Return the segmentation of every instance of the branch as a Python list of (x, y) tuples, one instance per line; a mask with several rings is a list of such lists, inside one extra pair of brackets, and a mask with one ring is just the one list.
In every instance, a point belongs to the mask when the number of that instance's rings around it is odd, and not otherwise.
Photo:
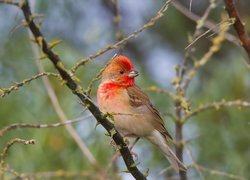
[(71, 72), (74, 73), (75, 73), (78, 68), (83, 65), (87, 62), (101, 55), (110, 50), (119, 48), (120, 46), (125, 44), (130, 40), (136, 37), (140, 33), (144, 30), (154, 25), (157, 20), (161, 18), (164, 14), (164, 13), (168, 8), (169, 4), (171, 1), (172, 0), (167, 0), (164, 4), (156, 14), (154, 17), (153, 17), (145, 24), (139, 29), (135, 31), (131, 34), (128, 36), (124, 38), (118, 42), (112, 45), (109, 45), (104, 48), (100, 50), (96, 53), (91, 55), (87, 58), (83, 59), (79, 62), (73, 67), (71, 68)]
[(144, 89), (146, 91), (150, 91), (159, 93), (168, 95), (171, 99), (175, 100), (177, 97), (175, 94), (170, 91), (166, 90), (156, 86), (150, 86)]
[(31, 144), (35, 144), (35, 140), (31, 139), (33, 140), (27, 140), (16, 138), (14, 139), (13, 139), (7, 143), (2, 152), (0, 155), (0, 167), (3, 167), (5, 160), (6, 157), (9, 151), (10, 147), (16, 143), (20, 143), (26, 145)]
[(85, 117), (80, 117), (73, 120), (69, 120), (62, 122), (55, 123), (49, 124), (35, 124), (19, 123), (11, 124), (0, 129), (0, 137), (2, 137), (5, 133), (16, 129), (27, 128), (53, 128), (68, 125), (66, 124), (71, 124), (81, 121), (85, 120), (90, 117), (92, 117), (92, 115), (89, 115)]
[(197, 115), (199, 113), (207, 110), (214, 109), (218, 110), (222, 107), (234, 107), (232, 106), (241, 107), (250, 107), (250, 102), (239, 100), (232, 101), (228, 101), (222, 100), (223, 101), (215, 102), (214, 102), (210, 104), (202, 105), (198, 108), (193, 111), (185, 117), (184, 118), (182, 121), (186, 121), (187, 120), (193, 116)]
[(31, 77), (32, 78), (25, 79), (22, 81), (17, 83), (9, 88), (0, 88), (0, 97), (2, 98), (6, 95), (12, 92), (12, 91), (16, 91), (17, 90), (24, 85), (30, 83), (30, 82), (43, 76), (51, 76), (59, 78), (60, 77), (59, 74), (47, 72), (43, 72), (41, 73), (40, 73)]
[(58, 171), (39, 172), (31, 174), (23, 175), (22, 178), (27, 179), (52, 179), (56, 178), (71, 179), (77, 179), (81, 178), (86, 179), (100, 179), (100, 176), (97, 174), (92, 172), (86, 171), (73, 172), (61, 170), (56, 170)]
[(248, 55), (248, 61), (250, 64), (250, 39), (240, 18), (236, 9), (234, 5), (233, 0), (224, 0), (225, 5), (226, 7), (226, 11), (227, 11), (230, 18), (234, 18), (235, 19), (234, 28), (238, 35), (242, 45)]
[(8, 166), (7, 164), (6, 167), (0, 167), (0, 174), (6, 172), (7, 172), (15, 176), (16, 179), (21, 179), (23, 174), (24, 173), (21, 174), (16, 171), (13, 169), (9, 167)]
[(119, 6), (119, 0), (103, 0), (103, 3), (108, 9), (112, 14), (113, 18), (113, 22), (115, 34), (115, 38), (118, 42), (119, 41), (123, 39), (123, 34), (120, 27), (121, 18)]
[(212, 175), (216, 175), (229, 178), (231, 179), (242, 180), (246, 180), (246, 178), (242, 176), (240, 176), (228, 173), (215, 170), (204, 167), (198, 164), (195, 165), (195, 166), (202, 171), (207, 172)]
[(183, 144), (185, 148), (184, 149), (186, 150), (187, 154), (190, 158), (193, 164), (194, 169), (195, 168), (199, 175), (202, 180), (205, 180), (204, 176), (200, 170), (197, 164), (194, 159), (194, 157), (191, 150), (186, 142), (183, 142)]
[(74, 94), (79, 97), (83, 104), (87, 106), (89, 110), (94, 116), (99, 123), (107, 130), (109, 134), (113, 139), (118, 147), (127, 167), (129, 172), (137, 179), (147, 179), (138, 169), (128, 148), (121, 135), (115, 130), (114, 126), (101, 112), (96, 106), (90, 98), (83, 92), (83, 88), (79, 85), (76, 82), (73, 78), (69, 70), (65, 68), (65, 67), (58, 55), (53, 52), (49, 47), (39, 28), (30, 17), (32, 17), (32, 15), (29, 4), (28, 0), (24, 0), (20, 7), (23, 13), (28, 26), (32, 33), (37, 43), (42, 50), (45, 55), (47, 55), (48, 59), (52, 62), (64, 81), (66, 85), (72, 92)]

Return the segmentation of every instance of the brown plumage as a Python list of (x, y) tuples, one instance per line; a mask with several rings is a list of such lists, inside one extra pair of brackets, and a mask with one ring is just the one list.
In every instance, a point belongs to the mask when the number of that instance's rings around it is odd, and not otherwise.
[(133, 70), (133, 65), (127, 57), (123, 56), (117, 56), (108, 66), (103, 73), (102, 81), (98, 89), (97, 97), (98, 99), (98, 105), (101, 111), (114, 113), (114, 124), (116, 128), (120, 133), (124, 135), (128, 134), (132, 134), (137, 137), (145, 138), (155, 145), (162, 151), (164, 156), (168, 159), (171, 164), (176, 171), (182, 170), (186, 170), (185, 166), (181, 163), (169, 146), (169, 142), (172, 138), (166, 129), (163, 121), (158, 111), (154, 107), (151, 103), (147, 95), (140, 89), (134, 84), (134, 79), (139, 73)]

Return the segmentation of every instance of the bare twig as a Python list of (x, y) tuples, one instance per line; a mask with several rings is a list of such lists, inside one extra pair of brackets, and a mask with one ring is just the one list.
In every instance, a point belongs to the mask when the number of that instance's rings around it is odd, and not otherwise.
[(20, 173), (11, 168), (7, 165), (5, 165), (5, 166), (1, 168), (0, 166), (0, 174), (3, 173), (5, 173), (6, 172), (11, 174), (15, 176), (15, 178), (20, 178), (18, 179), (22, 178), (23, 173)]
[(170, 91), (166, 90), (156, 86), (150, 86), (144, 89), (146, 91), (150, 91), (164, 94), (168, 95), (172, 100), (173, 98), (173, 100), (177, 98), (175, 94)]
[(158, 19), (159, 19), (163, 16), (165, 12), (168, 8), (168, 6), (171, 1), (172, 0), (167, 0), (164, 4), (156, 14), (156, 16), (152, 17), (150, 20), (139, 29), (135, 31), (131, 34), (124, 38), (120, 41), (112, 45), (109, 45), (102, 49), (97, 52), (98, 53), (93, 54), (77, 63), (74, 67), (71, 68), (71, 72), (74, 73), (78, 68), (86, 63), (86, 62), (91, 60), (99, 56), (112, 49), (116, 49), (120, 47), (120, 46), (125, 44), (130, 40), (136, 37), (140, 33), (144, 30), (154, 25)]
[(85, 171), (73, 172), (61, 170), (56, 170), (58, 171), (39, 172), (31, 174), (22, 175), (22, 178), (26, 179), (45, 179), (58, 178), (69, 179), (74, 178), (72, 179), (79, 178), (83, 178), (96, 179), (100, 179), (100, 176), (99, 178), (98, 174), (88, 171)]
[(245, 180), (248, 178), (245, 178), (245, 177), (232, 174), (220, 171), (207, 168), (202, 166), (198, 164), (196, 164), (196, 167), (200, 169), (200, 170), (208, 173), (212, 175), (218, 175), (216, 176), (226, 177), (232, 179), (241, 180)]
[(120, 27), (121, 18), (119, 6), (119, 0), (103, 0), (103, 3), (108, 7), (110, 12), (112, 13), (113, 17), (113, 22), (115, 34), (115, 38), (118, 42), (119, 41), (123, 39), (123, 34)]
[(233, 106), (241, 108), (244, 107), (249, 108), (250, 106), (250, 102), (246, 101), (238, 100), (232, 101), (228, 101), (222, 100), (222, 101), (210, 103), (211, 104), (202, 105), (198, 108), (192, 111), (191, 113), (184, 117), (182, 121), (185, 121), (201, 112), (212, 109), (214, 109), (218, 110), (223, 107), (233, 107)]
[(89, 118), (93, 116), (91, 115), (87, 115), (89, 116), (81, 117), (72, 120), (68, 120), (63, 122), (54, 123), (50, 124), (35, 124), (19, 123), (11, 124), (0, 129), (0, 137), (4, 135), (5, 133), (10, 131), (12, 130), (24, 128), (53, 128), (68, 125), (66, 124), (71, 124), (88, 119)]
[(26, 145), (30, 144), (34, 144), (35, 142), (35, 140), (31, 139), (33, 140), (27, 140), (16, 138), (11, 140), (6, 144), (6, 145), (3, 150), (1, 154), (0, 155), (0, 167), (3, 167), (5, 160), (6, 157), (9, 151), (10, 147), (16, 143), (20, 143)]
[(186, 151), (191, 160), (192, 160), (193, 166), (197, 171), (200, 177), (200, 178), (204, 180), (205, 179), (204, 176), (200, 170), (194, 159), (193, 155), (191, 151), (191, 150), (186, 142), (183, 143), (184, 147), (184, 148)]
[(224, 0), (224, 1), (226, 8), (227, 11), (230, 18), (234, 18), (235, 20), (234, 24), (234, 28), (238, 35), (243, 47), (248, 55), (248, 62), (250, 65), (250, 39), (240, 18), (236, 9), (234, 5), (233, 0)]
[(0, 88), (0, 97), (3, 97), (8, 94), (12, 92), (12, 91), (16, 91), (17, 90), (24, 85), (29, 83), (34, 80), (44, 76), (51, 76), (55, 77), (60, 78), (59, 74), (47, 72), (44, 72), (40, 73), (31, 77), (32, 78), (24, 79), (23, 81), (15, 83), (14, 85), (9, 88)]
[(2, 3), (12, 5), (19, 6), (20, 2), (21, 1), (11, 0), (1, 0), (0, 3)]

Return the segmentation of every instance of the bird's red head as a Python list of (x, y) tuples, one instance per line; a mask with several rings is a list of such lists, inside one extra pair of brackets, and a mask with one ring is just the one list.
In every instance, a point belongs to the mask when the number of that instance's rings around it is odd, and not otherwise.
[(130, 86), (134, 84), (134, 78), (140, 74), (138, 72), (134, 70), (134, 67), (130, 59), (125, 56), (118, 56), (114, 58), (104, 71), (103, 74), (102, 81), (105, 82), (112, 83), (116, 85), (126, 87), (126, 86)]

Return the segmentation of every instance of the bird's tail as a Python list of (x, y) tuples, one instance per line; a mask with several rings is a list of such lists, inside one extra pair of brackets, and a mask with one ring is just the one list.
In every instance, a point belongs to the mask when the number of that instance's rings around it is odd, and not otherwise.
[(168, 145), (166, 142), (166, 147), (168, 148), (161, 149), (164, 155), (176, 171), (179, 172), (181, 169), (181, 171), (185, 171), (187, 170), (185, 166), (178, 158)]
[(175, 154), (171, 149), (169, 146), (167, 141), (159, 131), (155, 130), (150, 137), (146, 138), (149, 140), (158, 147), (159, 147), (163, 154), (170, 163), (173, 168), (178, 172), (181, 171), (185, 171), (187, 170), (184, 164), (179, 160)]

